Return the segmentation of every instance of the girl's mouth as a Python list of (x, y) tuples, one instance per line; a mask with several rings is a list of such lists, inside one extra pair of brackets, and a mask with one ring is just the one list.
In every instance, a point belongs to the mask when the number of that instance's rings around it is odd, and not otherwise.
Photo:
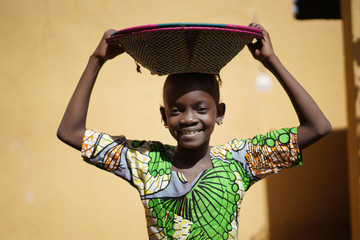
[(195, 135), (203, 131), (204, 130), (196, 130), (192, 131), (181, 131), (182, 136), (183, 135), (190, 136)]

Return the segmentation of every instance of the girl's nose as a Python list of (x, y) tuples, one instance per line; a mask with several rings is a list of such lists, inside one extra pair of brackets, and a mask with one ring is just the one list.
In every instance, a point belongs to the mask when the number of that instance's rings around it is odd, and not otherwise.
[(191, 125), (198, 122), (198, 120), (195, 113), (193, 112), (195, 111), (188, 111), (184, 112), (182, 118), (180, 119), (180, 123), (184, 124)]

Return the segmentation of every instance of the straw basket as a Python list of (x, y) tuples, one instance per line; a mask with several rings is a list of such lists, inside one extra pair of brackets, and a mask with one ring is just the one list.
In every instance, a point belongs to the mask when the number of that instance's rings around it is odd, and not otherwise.
[(125, 50), (130, 55), (139, 63), (144, 67), (150, 70), (152, 74), (165, 75), (167, 74), (192, 72), (218, 74), (223, 67), (229, 62), (249, 43), (255, 38), (262, 38), (262, 30), (254, 28), (236, 25), (214, 24), (188, 24), (177, 23), (173, 24), (157, 24), (140, 26), (117, 31), (106, 41), (111, 44), (120, 44)]

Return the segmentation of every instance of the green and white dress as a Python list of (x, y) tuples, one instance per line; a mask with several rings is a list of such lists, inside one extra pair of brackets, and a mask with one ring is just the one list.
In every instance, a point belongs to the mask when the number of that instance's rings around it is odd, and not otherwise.
[(174, 146), (165, 145), (156, 141), (140, 141), (128, 140), (123, 136), (114, 137), (107, 134), (91, 130), (87, 130), (84, 137), (82, 148), (82, 156), (87, 162), (112, 173), (126, 180), (138, 190), (145, 209), (149, 239), (237, 239), (238, 215), (244, 195), (252, 184), (268, 175), (302, 163), (301, 152), (297, 143), (297, 128), (286, 128), (260, 135), (244, 140), (235, 139), (220, 146), (214, 146), (210, 148), (210, 153), (213, 169), (204, 170), (192, 183), (188, 182), (183, 174), (171, 170)]

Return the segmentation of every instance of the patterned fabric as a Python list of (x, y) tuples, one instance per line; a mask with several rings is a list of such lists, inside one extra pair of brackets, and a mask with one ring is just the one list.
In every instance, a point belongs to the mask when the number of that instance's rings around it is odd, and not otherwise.
[(213, 169), (204, 170), (192, 183), (188, 182), (183, 174), (171, 170), (174, 147), (154, 141), (136, 141), (128, 140), (123, 136), (115, 137), (88, 129), (85, 134), (82, 149), (82, 155), (87, 162), (112, 173), (126, 180), (138, 190), (145, 209), (149, 238), (154, 239), (237, 239), (238, 224), (237, 219), (244, 195), (251, 185), (268, 175), (302, 163), (301, 153), (297, 144), (297, 128), (291, 128), (271, 132), (265, 135), (258, 135), (251, 139), (241, 140), (235, 139), (221, 146), (214, 146), (210, 148), (210, 153)]

